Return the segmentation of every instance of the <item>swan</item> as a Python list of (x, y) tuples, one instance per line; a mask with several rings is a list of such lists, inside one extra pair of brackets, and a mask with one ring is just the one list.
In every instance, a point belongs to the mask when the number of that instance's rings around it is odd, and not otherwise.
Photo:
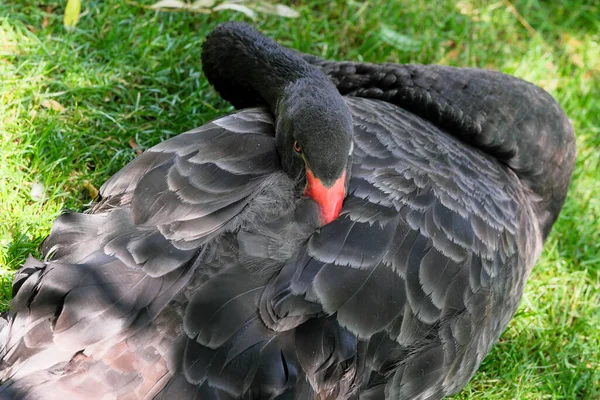
[(0, 322), (0, 399), (438, 399), (462, 390), (516, 312), (529, 275), (566, 197), (576, 154), (573, 128), (559, 105), (543, 89), (508, 75), (477, 69), (327, 61), (286, 49), (243, 23), (224, 23), (210, 33), (202, 50), (203, 72), (222, 97), (241, 110), (158, 144), (132, 161), (102, 186), (98, 202), (86, 213), (67, 212), (58, 217), (43, 245), (43, 261), (30, 257), (14, 278), (12, 308)]

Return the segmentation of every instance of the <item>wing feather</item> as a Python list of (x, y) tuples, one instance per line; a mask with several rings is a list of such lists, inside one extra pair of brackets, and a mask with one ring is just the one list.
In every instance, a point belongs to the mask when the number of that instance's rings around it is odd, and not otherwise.
[[(541, 236), (528, 237), (520, 233), (536, 220), (519, 181), (514, 174), (498, 161), (444, 133), (432, 124), (390, 104), (350, 98), (346, 100), (354, 115), (356, 138), (351, 180), (341, 216), (314, 234), (303, 251), (299, 252), (266, 286), (260, 299), (261, 317), (269, 327), (283, 331), (299, 329), (324, 313), (334, 317), (338, 324), (367, 344), (366, 355), (369, 367), (361, 382), (362, 388), (372, 396), (384, 392), (392, 398), (436, 398), (465, 383), (478, 365), (471, 358), (482, 358), (502, 330), (492, 319), (515, 312), (518, 303), (493, 285), (516, 285), (521, 279), (514, 272), (532, 267), (517, 255), (519, 246), (534, 246)], [(450, 373), (457, 374), (453, 383), (444, 378)], [(527, 221), (525, 227), (518, 224)]]

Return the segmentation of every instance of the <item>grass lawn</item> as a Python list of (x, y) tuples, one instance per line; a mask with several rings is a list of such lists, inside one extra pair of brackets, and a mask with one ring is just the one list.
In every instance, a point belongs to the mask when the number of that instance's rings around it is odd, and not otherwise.
[[(290, 3), (302, 16), (296, 20), (258, 14), (255, 23), (263, 32), (294, 48), (329, 58), (400, 63), (429, 63), (490, 68), (509, 73), (538, 84), (554, 95), (573, 121), (578, 137), (578, 162), (569, 198), (530, 280), (520, 310), (469, 386), (455, 398), (498, 399), (600, 399), (600, 6), (595, 0), (550, 1), (534, 0), (462, 1), (388, 0), (298, 0)], [(130, 143), (131, 138), (143, 149), (232, 110), (209, 86), (201, 71), (200, 51), (203, 38), (219, 21), (247, 19), (244, 15), (229, 10), (209, 15), (187, 12), (157, 12), (123, 0), (83, 1), (81, 19), (75, 30), (68, 33), (61, 24), (65, 1), (3, 0), (0, 6), (0, 249), (1, 309), (9, 307), (11, 276), (30, 253), (39, 257), (38, 247), (63, 207), (82, 211), (91, 200), (95, 189), (136, 155)], [(155, 1), (138, 0), (147, 6)]]

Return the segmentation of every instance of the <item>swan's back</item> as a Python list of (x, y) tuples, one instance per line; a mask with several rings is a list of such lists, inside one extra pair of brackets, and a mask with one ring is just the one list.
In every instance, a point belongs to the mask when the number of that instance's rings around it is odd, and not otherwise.
[(518, 78), (495, 71), (471, 68), (461, 68), (433, 65), (414, 65), (378, 64), (328, 61), (311, 55), (303, 55), (305, 60), (318, 67), (329, 76), (342, 94), (385, 101), (399, 106), (430, 121), (444, 131), (477, 148), (508, 166), (531, 191), (530, 202), (535, 205), (537, 217), (545, 239), (548, 235), (565, 201), (575, 164), (576, 150), (574, 129), (568, 117), (553, 97), (541, 88)]

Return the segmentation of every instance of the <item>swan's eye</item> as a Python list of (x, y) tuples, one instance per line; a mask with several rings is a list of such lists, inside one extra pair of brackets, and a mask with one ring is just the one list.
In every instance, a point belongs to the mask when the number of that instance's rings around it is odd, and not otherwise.
[(297, 153), (301, 153), (302, 151), (302, 149), (298, 142), (299, 141), (294, 141), (293, 147), (294, 149)]

